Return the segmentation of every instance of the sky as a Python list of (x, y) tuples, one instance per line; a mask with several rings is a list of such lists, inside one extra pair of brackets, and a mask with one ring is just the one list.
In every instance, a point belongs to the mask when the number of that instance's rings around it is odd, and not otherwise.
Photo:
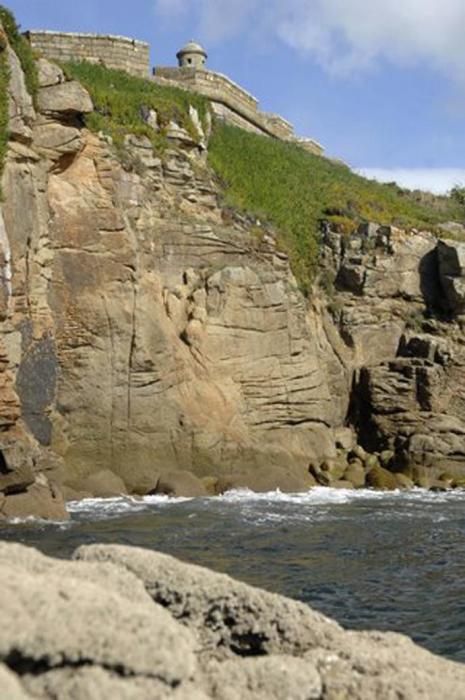
[(324, 145), (328, 154), (341, 159), (368, 176), (440, 192), (465, 182), (465, 0), (130, 0), (80, 0), (76, 2), (49, 0), (3, 0), (16, 16), (23, 29), (48, 29), (111, 33), (147, 40), (151, 45), (153, 65), (174, 65), (176, 51), (190, 38), (202, 42), (209, 54), (208, 66), (227, 75), (258, 97), (264, 110), (278, 113), (293, 122), (299, 135), (311, 137)]

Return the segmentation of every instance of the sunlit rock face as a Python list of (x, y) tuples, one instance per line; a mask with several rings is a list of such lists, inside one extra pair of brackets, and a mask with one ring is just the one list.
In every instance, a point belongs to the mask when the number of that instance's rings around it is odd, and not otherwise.
[[(78, 82), (67, 80), (61, 69), (42, 59), (38, 62), (40, 88), (34, 108), (16, 57), (8, 47), (11, 74), (10, 101), (11, 140), (2, 180), (3, 200), (0, 213), (0, 430), (0, 514), (21, 517), (29, 510), (43, 517), (66, 517), (63, 500), (93, 495), (164, 493), (203, 495), (238, 486), (299, 491), (314, 485), (322, 464), (338, 459), (338, 484), (363, 485), (360, 465), (349, 462), (354, 433), (370, 452), (392, 452), (389, 468), (407, 470), (410, 483), (416, 482), (410, 470), (416, 466), (447, 470), (457, 480), (465, 473), (465, 412), (462, 387), (461, 298), (463, 244), (438, 240), (428, 232), (411, 233), (370, 223), (348, 238), (327, 227), (322, 237), (320, 277), (330, 279), (325, 292), (316, 284), (308, 300), (301, 294), (285, 256), (266, 227), (222, 206), (220, 189), (206, 162), (207, 134), (191, 106), (192, 134), (172, 121), (167, 131), (168, 149), (159, 158), (147, 137), (126, 136), (123, 151), (117, 151), (108, 138), (86, 130), (83, 116), (93, 109), (90, 96)], [(340, 442), (341, 429), (349, 427), (349, 438)]]

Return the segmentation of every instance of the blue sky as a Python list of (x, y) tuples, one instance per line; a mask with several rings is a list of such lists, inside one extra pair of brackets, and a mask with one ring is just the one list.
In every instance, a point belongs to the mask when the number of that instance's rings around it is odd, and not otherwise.
[(315, 138), (325, 146), (329, 154), (340, 157), (356, 168), (385, 179), (396, 179), (408, 185), (443, 190), (455, 184), (465, 184), (465, 0), (281, 0), (85, 0), (58, 3), (54, 0), (5, 0), (24, 29), (37, 28), (116, 33), (146, 40), (151, 43), (153, 64), (173, 65), (177, 49), (190, 38), (203, 42), (209, 53), (209, 67), (230, 76), (258, 97), (264, 110), (280, 113), (294, 123), (299, 134)]

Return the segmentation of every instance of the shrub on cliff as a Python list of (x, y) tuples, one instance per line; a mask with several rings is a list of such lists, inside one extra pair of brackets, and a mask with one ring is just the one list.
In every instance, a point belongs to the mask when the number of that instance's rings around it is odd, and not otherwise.
[(358, 176), (347, 167), (322, 157), (312, 155), (295, 145), (258, 135), (222, 123), (216, 125), (209, 147), (209, 161), (224, 185), (227, 204), (254, 215), (278, 230), (281, 244), (289, 255), (295, 273), (303, 290), (309, 287), (317, 260), (319, 231), (322, 220), (330, 220), (349, 235), (361, 222), (370, 221), (402, 227), (434, 230), (439, 223), (450, 220), (465, 221), (465, 206), (455, 198), (428, 196), (422, 197), (393, 185), (383, 184)]

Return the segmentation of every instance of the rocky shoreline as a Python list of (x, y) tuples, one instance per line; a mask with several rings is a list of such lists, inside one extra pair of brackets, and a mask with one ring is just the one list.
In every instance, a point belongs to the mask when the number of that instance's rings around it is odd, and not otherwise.
[(71, 561), (56, 560), (18, 544), (0, 543), (0, 578), (3, 602), (0, 611), (0, 680), (3, 697), (13, 700), (40, 698), (47, 700), (99, 700), (111, 697), (127, 700), (324, 700), (378, 700), (442, 698), (462, 700), (465, 687), (465, 666), (431, 655), (400, 634), (346, 631), (333, 621), (301, 603), (243, 584), (231, 578), (156, 552), (116, 545), (94, 545), (79, 547)]

